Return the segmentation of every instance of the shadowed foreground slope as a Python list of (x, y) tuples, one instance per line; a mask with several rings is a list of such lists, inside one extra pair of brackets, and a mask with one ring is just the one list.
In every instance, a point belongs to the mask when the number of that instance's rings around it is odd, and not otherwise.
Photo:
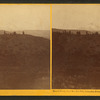
[(89, 89), (98, 88), (100, 89), (100, 53), (100, 35), (96, 33), (94, 34), (85, 34), (83, 35), (78, 33), (76, 34), (71, 34), (69, 30), (69, 34), (68, 32), (60, 33), (62, 32), (53, 32), (53, 88), (71, 89)]
[(41, 37), (31, 36), (32, 35), (12, 34), (3, 34), (5, 35), (0, 35), (0, 88), (3, 89), (44, 89), (49, 88), (49, 49), (50, 43), (49, 45), (49, 40)]

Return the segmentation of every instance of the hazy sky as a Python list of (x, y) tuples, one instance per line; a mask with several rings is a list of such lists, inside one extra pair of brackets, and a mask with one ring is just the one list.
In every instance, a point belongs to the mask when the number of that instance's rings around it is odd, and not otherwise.
[(100, 30), (100, 5), (77, 5), (73, 4), (75, 5), (69, 4), (71, 5), (53, 5), (52, 8), (52, 24), (53, 28), (69, 29), (83, 29), (96, 30)]
[(48, 5), (0, 5), (0, 30), (49, 30), (50, 28), (50, 6)]

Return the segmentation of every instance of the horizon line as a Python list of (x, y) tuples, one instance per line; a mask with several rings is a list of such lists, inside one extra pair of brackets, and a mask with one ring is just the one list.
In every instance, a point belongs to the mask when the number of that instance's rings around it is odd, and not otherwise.
[(100, 30), (96, 30), (88, 29), (83, 29), (71, 28), (73, 29), (68, 28), (64, 29), (66, 28), (53, 28), (52, 26), (52, 29), (56, 29), (63, 30), (78, 30), (91, 31), (100, 31)]

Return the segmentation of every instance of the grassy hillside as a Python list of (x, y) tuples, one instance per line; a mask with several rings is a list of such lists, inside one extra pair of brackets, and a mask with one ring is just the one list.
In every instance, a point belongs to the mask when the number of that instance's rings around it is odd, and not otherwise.
[[(31, 36), (33, 35), (11, 34), (2, 34), (4, 35), (0, 35), (0, 88), (4, 88), (8, 89), (10, 88), (14, 89), (19, 88), (37, 88), (35, 89), (41, 88), (49, 88), (49, 53), (50, 55), (49, 51), (50, 47), (49, 49), (50, 43), (49, 45), (49, 40), (41, 37)], [(42, 83), (45, 83), (47, 84), (45, 85), (43, 84)], [(38, 83), (40, 83), (41, 81), (41, 84)]]
[(80, 30), (76, 30), (81, 33), (79, 34), (72, 34), (69, 30), (69, 32), (62, 33), (58, 31), (53, 31), (53, 88), (100, 88), (100, 83), (99, 79), (100, 73), (100, 35), (96, 33), (94, 34), (93, 35), (90, 31), (91, 34), (86, 34), (82, 35)]

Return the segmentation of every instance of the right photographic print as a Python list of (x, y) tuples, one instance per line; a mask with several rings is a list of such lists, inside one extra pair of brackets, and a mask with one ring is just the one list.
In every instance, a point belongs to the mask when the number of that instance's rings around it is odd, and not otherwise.
[(53, 89), (100, 89), (100, 19), (100, 5), (98, 4), (70, 4), (60, 5), (56, 4), (58, 5), (52, 5), (52, 50), (52, 61), (53, 59), (52, 66), (52, 79), (53, 77), (52, 83)]

